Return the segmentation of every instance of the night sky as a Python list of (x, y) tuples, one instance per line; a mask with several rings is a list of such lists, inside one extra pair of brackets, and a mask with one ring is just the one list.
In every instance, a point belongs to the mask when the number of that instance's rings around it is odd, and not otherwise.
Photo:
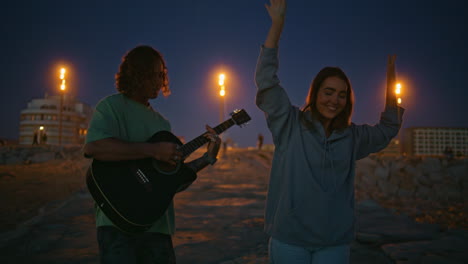
[[(250, 124), (243, 128), (231, 128), (227, 134), (242, 147), (254, 146), (258, 132), (265, 134), (265, 143), (272, 143), (263, 113), (255, 106), (255, 91), (254, 74), (257, 57), (270, 25), (270, 20), (264, 6), (265, 0), (228, 0), (112, 1), (42, 1), (10, 1), (1, 3), (1, 58), (0, 99), (1, 122), (0, 137), (14, 139), (18, 137), (20, 112), (31, 99), (57, 93), (59, 88), (59, 66), (67, 66), (68, 92), (75, 94), (81, 101), (93, 106), (104, 96), (115, 93), (114, 76), (125, 52), (140, 44), (151, 45), (162, 53), (167, 63), (172, 93), (168, 98), (160, 97), (152, 102), (152, 106), (170, 120), (174, 133), (189, 140), (204, 132), (204, 123), (214, 126), (219, 123), (219, 104), (217, 76), (220, 72), (226, 73), (227, 111), (244, 108), (252, 117)], [(396, 54), (397, 77), (403, 84), (403, 105), (406, 109), (403, 127), (430, 126), (468, 127), (467, 107), (468, 87), (466, 80), (468, 73), (468, 6), (462, 0), (428, 1), (397, 0), (393, 1), (361, 1), (341, 0), (335, 1), (289, 0), (287, 18), (280, 45), (280, 66), (279, 77), (293, 104), (302, 106), (310, 84), (316, 73), (325, 66), (339, 66), (348, 74), (355, 92), (354, 123), (376, 124), (383, 108), (387, 54)]]

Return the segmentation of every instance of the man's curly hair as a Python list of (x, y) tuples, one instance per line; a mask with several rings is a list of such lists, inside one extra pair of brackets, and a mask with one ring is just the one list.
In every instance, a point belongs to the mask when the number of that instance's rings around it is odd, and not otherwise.
[[(119, 70), (115, 77), (116, 83), (116, 89), (121, 93), (129, 97), (132, 97), (136, 94), (146, 93), (145, 89), (154, 89), (155, 85), (160, 85), (164, 96), (170, 95), (170, 90), (169, 90), (167, 74), (164, 74), (164, 79), (162, 80), (162, 84), (157, 83), (155, 75), (160, 74), (154, 70), (158, 62), (161, 62), (165, 71), (166, 71), (165, 61), (159, 52), (151, 47), (142, 45), (143, 46), (138, 46), (131, 50), (123, 57), (122, 62), (119, 67)], [(153, 87), (148, 87), (148, 80), (155, 82)]]

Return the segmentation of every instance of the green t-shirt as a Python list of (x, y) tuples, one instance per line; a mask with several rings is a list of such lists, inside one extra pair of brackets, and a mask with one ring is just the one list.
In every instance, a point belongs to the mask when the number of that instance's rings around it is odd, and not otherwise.
[[(111, 137), (131, 142), (145, 142), (155, 133), (162, 130), (170, 131), (171, 129), (169, 121), (165, 119), (162, 115), (152, 109), (130, 99), (122, 94), (115, 94), (102, 99), (97, 105), (91, 120), (86, 138), (87, 143)], [(167, 234), (173, 234), (175, 230), (174, 209), (172, 201), (166, 212), (147, 232), (157, 232)], [(106, 226), (113, 225), (111, 221), (105, 215), (96, 205), (96, 226)]]

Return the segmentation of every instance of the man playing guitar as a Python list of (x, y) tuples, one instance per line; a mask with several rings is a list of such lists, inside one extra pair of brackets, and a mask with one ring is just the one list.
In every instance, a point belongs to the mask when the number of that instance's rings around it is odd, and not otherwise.
[[(149, 100), (157, 98), (161, 89), (164, 96), (168, 96), (170, 92), (168, 84), (167, 70), (164, 60), (159, 52), (149, 46), (138, 46), (131, 50), (125, 55), (116, 75), (116, 87), (119, 93), (104, 98), (97, 105), (89, 126), (84, 152), (85, 156), (94, 159), (104, 161), (120, 161), (150, 158), (174, 166), (185, 158), (179, 149), (177, 144), (169, 142), (144, 142), (158, 131), (171, 131), (170, 122), (150, 106)], [(175, 255), (171, 235), (175, 232), (174, 221), (175, 215), (172, 201), (164, 215), (157, 220), (147, 232), (136, 234), (127, 234), (118, 229), (114, 225), (97, 205), (96, 214), (97, 234), (101, 263), (175, 263)], [(207, 125), (207, 132), (203, 135), (210, 140), (207, 152), (201, 157), (185, 165), (197, 173), (209, 164), (213, 164), (216, 160), (221, 141), (214, 130)]]

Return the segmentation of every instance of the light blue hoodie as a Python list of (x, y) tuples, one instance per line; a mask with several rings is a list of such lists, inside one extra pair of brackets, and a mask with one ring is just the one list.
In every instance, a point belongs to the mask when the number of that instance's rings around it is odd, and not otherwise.
[(302, 119), (300, 109), (292, 105), (276, 74), (278, 69), (278, 50), (262, 47), (256, 70), (256, 83), (258, 88), (256, 104), (265, 113), (268, 126), (272, 134), (275, 148), (268, 192), (265, 217), (265, 229), (266, 233), (283, 242), (304, 247), (315, 247), (330, 246), (350, 243), (354, 238), (354, 191), (355, 161), (365, 157), (386, 147), (392, 138), (397, 135), (401, 124), (401, 118), (404, 110), (399, 107), (386, 107), (378, 125), (353, 125), (341, 131), (335, 131), (327, 138), (323, 127), (319, 121), (310, 118), (310, 114), (303, 114), (313, 125), (306, 128)]

